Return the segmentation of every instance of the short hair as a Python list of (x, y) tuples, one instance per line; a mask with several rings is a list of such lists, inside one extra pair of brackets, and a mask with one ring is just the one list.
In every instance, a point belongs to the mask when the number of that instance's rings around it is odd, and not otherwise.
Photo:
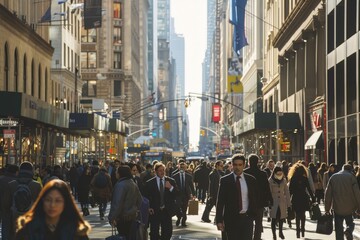
[(215, 165), (216, 167), (220, 165), (223, 161), (221, 160), (217, 160), (215, 163)]
[(165, 165), (163, 163), (159, 162), (157, 163), (156, 163), (154, 167), (155, 171), (157, 171), (160, 167), (164, 167), (165, 169)]
[(248, 159), (250, 166), (257, 166), (259, 159), (258, 155), (254, 154), (250, 154), (248, 158)]
[(343, 165), (342, 169), (348, 171), (352, 171), (353, 170), (352, 165), (351, 165), (347, 163)]
[(241, 160), (245, 163), (246, 160), (244, 155), (242, 154), (234, 154), (232, 157), (232, 163), (234, 163), (234, 161), (239, 160)]
[(149, 163), (147, 164), (146, 164), (145, 168), (148, 169), (152, 169), (153, 166)]
[(117, 170), (118, 173), (121, 178), (125, 177), (126, 178), (131, 178), (132, 176), (130, 167), (127, 165), (121, 165), (123, 166), (119, 166)]
[(185, 163), (185, 160), (183, 158), (179, 158), (178, 160), (178, 164), (183, 163)]

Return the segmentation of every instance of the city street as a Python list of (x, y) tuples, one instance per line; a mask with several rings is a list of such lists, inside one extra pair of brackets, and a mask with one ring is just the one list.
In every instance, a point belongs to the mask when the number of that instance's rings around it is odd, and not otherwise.
[[(201, 215), (205, 205), (201, 204), (199, 206), (199, 215), (188, 216), (187, 227), (176, 227), (175, 224), (176, 217), (173, 218), (173, 224), (174, 228), (173, 235), (173, 240), (221, 240), (221, 235), (219, 231), (217, 231), (216, 226), (212, 223), (207, 223), (201, 222)], [(96, 208), (90, 209), (90, 215), (84, 218), (92, 225), (92, 230), (89, 237), (93, 240), (102, 240), (111, 235), (111, 227), (106, 220), (101, 221), (99, 215), (97, 206)], [(316, 222), (308, 219), (307, 220), (305, 225), (306, 227), (305, 237), (300, 239), (312, 240), (335, 239), (335, 232), (330, 235), (323, 235), (315, 233), (316, 227)], [(272, 235), (270, 223), (264, 217), (264, 232), (262, 236), (262, 240), (272, 240)], [(294, 228), (295, 224), (293, 220), (293, 227), (291, 230), (286, 223), (284, 226), (284, 233), (285, 239), (296, 240), (296, 233)], [(360, 219), (355, 220), (356, 225), (354, 235), (354, 239), (360, 239)], [(209, 218), (213, 220), (215, 212), (213, 210)]]
[[(221, 235), (219, 231), (217, 231), (216, 226), (212, 223), (207, 223), (201, 222), (201, 215), (205, 206), (206, 205), (200, 204), (199, 207), (199, 215), (189, 215), (187, 223), (188, 227), (176, 227), (175, 225), (176, 217), (173, 218), (173, 224), (174, 228), (173, 235), (173, 240), (221, 240)], [(100, 221), (98, 212), (96, 207), (95, 209), (91, 209), (91, 214), (85, 218), (92, 224), (93, 229), (90, 235), (90, 239), (103, 239), (106, 237), (111, 235), (111, 226), (105, 221)], [(307, 219), (305, 226), (306, 226), (305, 238), (300, 238), (303, 239), (312, 240), (335, 239), (335, 232), (331, 235), (323, 235), (315, 233), (316, 227), (316, 221)], [(284, 224), (284, 233), (285, 239), (296, 239), (295, 220), (291, 221), (294, 228), (290, 229), (287, 224)], [(270, 223), (264, 217), (264, 232), (261, 239), (267, 240), (272, 240), (272, 235)], [(356, 229), (354, 233), (354, 239), (360, 239), (360, 220), (356, 219)], [(210, 219), (213, 220), (215, 212), (213, 207), (213, 211), (211, 212)]]

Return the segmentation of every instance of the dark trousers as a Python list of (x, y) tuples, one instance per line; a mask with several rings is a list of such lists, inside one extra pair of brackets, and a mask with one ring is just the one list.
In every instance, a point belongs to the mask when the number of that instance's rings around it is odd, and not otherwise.
[(211, 199), (208, 198), (206, 202), (206, 205), (202, 216), (202, 220), (208, 220), (209, 218), (209, 217), (211, 210), (215, 205), (215, 201)]
[(128, 221), (118, 220), (117, 223), (117, 227), (116, 225), (119, 235), (127, 237), (125, 238), (127, 239), (131, 239), (131, 231), (135, 223), (135, 221)]
[(198, 188), (198, 197), (199, 201), (202, 201), (200, 202), (205, 203), (207, 189), (205, 188)]
[[(158, 211), (154, 215), (150, 215), (149, 219), (150, 227), (150, 240), (170, 240), (171, 238), (173, 229), (171, 216), (169, 214), (166, 209)], [(160, 238), (159, 231), (161, 225), (161, 236)]]
[(343, 240), (344, 238), (344, 232), (343, 223), (345, 219), (346, 227), (346, 231), (350, 233), (352, 235), (355, 226), (352, 215), (342, 216), (335, 213), (335, 226), (336, 240)]
[(1, 231), (2, 233), (2, 238), (3, 240), (7, 240), (10, 239), (10, 233), (13, 231), (11, 230), (13, 226), (12, 226), (11, 222), (12, 220), (11, 215), (7, 215), (2, 217), (2, 223), (1, 221), (2, 227)]
[(260, 208), (256, 210), (254, 220), (255, 224), (254, 235), (254, 240), (259, 240), (261, 239), (261, 235), (263, 231), (263, 220), (264, 208)]
[(187, 199), (183, 199), (180, 206), (181, 210), (178, 214), (177, 212), (177, 218), (180, 219), (181, 219), (181, 223), (184, 224), (186, 223), (187, 217), (187, 212), (188, 204), (189, 200)]
[(106, 210), (107, 206), (107, 202), (106, 201), (100, 202), (100, 201), (98, 202), (99, 206), (99, 211), (100, 217), (104, 217)]
[(237, 219), (233, 219), (230, 221), (225, 221), (225, 231), (227, 236), (227, 240), (240, 240), (238, 239), (245, 240), (252, 240), (253, 234), (253, 219), (252, 219), (246, 214), (238, 214), (236, 218)]

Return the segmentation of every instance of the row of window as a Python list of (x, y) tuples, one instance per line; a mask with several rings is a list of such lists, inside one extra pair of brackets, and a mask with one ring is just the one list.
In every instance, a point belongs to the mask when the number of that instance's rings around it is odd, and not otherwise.
[[(85, 82), (82, 87), (82, 97), (96, 97), (97, 95), (97, 81), (95, 80), (89, 80)], [(117, 97), (122, 96), (123, 94), (123, 88), (122, 84), (123, 84), (121, 80), (114, 80), (113, 83), (113, 94), (111, 94), (112, 96)]]
[(328, 111), (328, 118), (329, 120), (341, 117), (355, 113), (360, 111), (360, 109), (357, 109), (357, 101), (360, 107), (360, 96), (357, 100), (357, 92), (360, 92), (360, 84), (357, 75), (357, 70), (360, 66), (360, 61), (356, 61), (356, 52), (348, 57), (343, 61), (337, 63), (335, 67), (330, 68), (328, 71), (328, 87), (327, 91)]
[(328, 50), (327, 48), (328, 53), (332, 52), (336, 48), (340, 46), (345, 40), (345, 35), (347, 40), (356, 33), (359, 29), (357, 31), (357, 21), (360, 27), (360, 17), (356, 17), (360, 15), (360, 2), (357, 0), (343, 0), (327, 15), (328, 21), (328, 28), (327, 26), (328, 32), (327, 38), (328, 44)]
[[(37, 70), (37, 83), (35, 77), (36, 71), (35, 60), (31, 58), (31, 63), (30, 74), (28, 71), (28, 62), (27, 57), (25, 52), (21, 60), (19, 54), (17, 47), (15, 49), (13, 55), (13, 62), (10, 62), (11, 56), (10, 58), (9, 46), (7, 41), (4, 46), (4, 84), (2, 90), (7, 91), (13, 91), (26, 93), (43, 100), (47, 101), (48, 97), (47, 93), (48, 81), (48, 69), (45, 67), (44, 72), (40, 62), (38, 65)], [(41, 86), (45, 86), (45, 90), (43, 93), (41, 90)], [(36, 85), (38, 88), (36, 97), (35, 89)], [(30, 88), (28, 88), (28, 81), (30, 78)], [(10, 71), (10, 66), (13, 66), (13, 72)], [(22, 67), (22, 76), (19, 74)], [(11, 86), (11, 82), (13, 82), (15, 86)]]

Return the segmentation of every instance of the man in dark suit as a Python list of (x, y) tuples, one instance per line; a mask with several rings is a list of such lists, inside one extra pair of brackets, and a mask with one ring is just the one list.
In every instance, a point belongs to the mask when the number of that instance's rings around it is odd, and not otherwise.
[(179, 171), (173, 177), (179, 189), (179, 193), (177, 197), (177, 203), (181, 210), (177, 213), (177, 217), (176, 226), (179, 226), (181, 220), (181, 225), (182, 227), (186, 227), (187, 214), (186, 213), (188, 207), (188, 203), (190, 199), (192, 199), (195, 195), (195, 191), (192, 176), (188, 173), (186, 172), (187, 166), (185, 162), (183, 162), (179, 164)]
[(240, 154), (235, 154), (232, 158), (233, 172), (221, 178), (217, 199), (216, 214), (216, 222), (218, 230), (225, 231), (228, 240), (252, 240), (253, 230), (253, 219), (256, 213), (257, 208), (256, 196), (257, 198), (256, 179), (252, 176), (243, 172), (245, 165), (245, 157)]
[(264, 207), (272, 206), (273, 202), (272, 195), (271, 195), (269, 183), (266, 172), (259, 169), (258, 164), (259, 157), (255, 154), (251, 154), (248, 158), (249, 163), (250, 167), (244, 170), (243, 172), (251, 175), (256, 178), (257, 187), (258, 191), (257, 204), (258, 207), (256, 211), (255, 221), (254, 240), (261, 240), (261, 235), (263, 231), (263, 223), (262, 225), (263, 217)]
[(208, 177), (209, 181), (208, 191), (208, 195), (206, 203), (206, 206), (201, 219), (204, 222), (210, 223), (211, 221), (209, 218), (211, 210), (215, 205), (216, 203), (219, 185), (220, 179), (224, 174), (223, 170), (224, 166), (223, 161), (221, 160), (217, 160), (215, 164), (215, 168), (211, 172)]
[[(175, 180), (172, 178), (165, 176), (165, 166), (160, 162), (155, 164), (154, 168), (155, 170), (156, 176), (147, 181), (145, 185), (144, 191), (144, 195), (149, 201), (149, 210), (150, 218), (149, 216), (150, 230), (150, 240), (170, 240), (173, 230), (171, 217), (175, 215), (177, 211), (177, 207), (175, 202), (178, 189)], [(161, 236), (160, 238), (159, 231), (161, 225)]]

